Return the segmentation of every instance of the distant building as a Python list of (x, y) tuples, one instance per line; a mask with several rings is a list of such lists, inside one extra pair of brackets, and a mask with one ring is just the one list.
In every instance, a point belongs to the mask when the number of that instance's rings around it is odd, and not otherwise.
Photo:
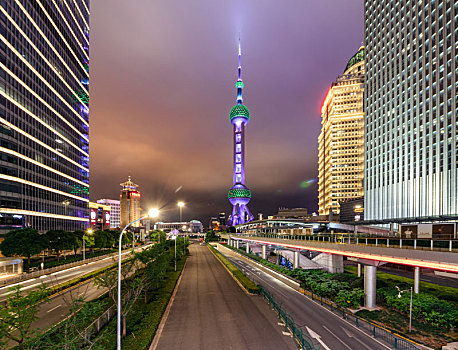
[(220, 229), (220, 223), (218, 217), (211, 217), (209, 223), (209, 228), (210, 230), (214, 230), (219, 231)]
[(154, 225), (154, 229), (157, 230), (161, 230), (165, 232), (169, 232), (175, 229), (181, 232), (192, 233), (201, 233), (203, 230), (203, 226), (201, 222), (196, 220), (192, 220), (189, 222), (156, 222)]
[(273, 217), (276, 219), (285, 219), (289, 218), (300, 219), (306, 219), (310, 217), (312, 217), (311, 216), (306, 208), (279, 208), (277, 214)]
[(350, 59), (343, 74), (339, 76), (329, 89), (321, 110), (322, 126), (318, 141), (319, 145), (318, 184), (318, 197), (319, 215), (339, 214), (339, 202), (344, 199), (354, 198), (363, 196), (364, 160), (364, 117), (363, 100), (365, 75), (364, 64), (364, 50), (362, 46), (357, 53)]
[[(140, 206), (141, 194), (138, 190), (139, 186), (131, 181), (131, 176), (128, 176), (128, 181), (120, 184), (122, 188), (120, 196), (120, 228), (123, 228), (133, 221), (141, 218), (141, 208)], [(132, 225), (134, 227), (138, 227), (141, 225), (140, 220)]]
[(111, 206), (92, 202), (89, 202), (88, 206), (89, 208), (90, 216), (89, 227), (94, 230), (102, 231), (110, 228), (110, 218)]
[(364, 197), (359, 197), (357, 198), (348, 199), (340, 201), (340, 222), (344, 223), (349, 222), (355, 222), (364, 220)]
[(110, 216), (111, 216), (110, 223), (110, 227), (111, 229), (120, 228), (120, 202), (119, 200), (109, 199), (100, 199), (96, 202), (102, 204), (109, 205), (111, 209)]
[(218, 219), (220, 226), (221, 229), (225, 229), (227, 225), (226, 214), (227, 213), (221, 212), (223, 213), (219, 213), (218, 218)]

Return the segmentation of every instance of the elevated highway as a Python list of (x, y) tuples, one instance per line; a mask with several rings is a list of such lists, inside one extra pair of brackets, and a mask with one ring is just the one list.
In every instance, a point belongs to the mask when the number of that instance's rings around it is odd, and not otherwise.
[[(275, 246), (293, 250), (294, 252), (294, 264), (296, 268), (300, 251), (314, 251), (327, 254), (332, 258), (345, 256), (357, 261), (359, 264), (364, 265), (364, 278), (366, 307), (370, 308), (375, 307), (376, 273), (376, 267), (386, 263), (391, 263), (412, 266), (415, 268), (414, 279), (414, 289), (417, 294), (419, 291), (420, 268), (424, 268), (449, 272), (458, 273), (458, 252), (452, 249), (444, 251), (434, 250), (406, 249), (402, 248), (402, 243), (396, 247), (387, 245), (383, 246), (373, 246), (364, 244), (364, 239), (361, 243), (358, 239), (355, 244), (343, 243), (339, 243), (329, 240), (330, 241), (307, 240), (284, 237), (249, 235), (226, 234), (221, 236), (223, 239), (227, 239), (230, 244), (237, 246), (241, 243), (245, 244), (248, 253), (250, 244), (255, 244), (263, 246)], [(264, 259), (266, 249), (262, 249)]]

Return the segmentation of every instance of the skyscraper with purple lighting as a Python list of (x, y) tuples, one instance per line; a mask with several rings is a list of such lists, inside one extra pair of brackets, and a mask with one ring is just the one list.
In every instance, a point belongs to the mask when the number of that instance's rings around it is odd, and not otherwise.
[(251, 191), (245, 185), (245, 151), (244, 140), (245, 126), (249, 123), (250, 114), (248, 108), (243, 105), (242, 91), (243, 89), (243, 82), (241, 76), (241, 48), (239, 39), (239, 49), (238, 58), (239, 62), (238, 69), (238, 79), (236, 83), (237, 95), (236, 99), (237, 103), (230, 111), (230, 119), (233, 126), (234, 134), (234, 157), (233, 180), (233, 185), (228, 194), (228, 198), (233, 207), (232, 213), (229, 220), (229, 225), (233, 226), (253, 220), (253, 216), (248, 209), (247, 206), (251, 198)]

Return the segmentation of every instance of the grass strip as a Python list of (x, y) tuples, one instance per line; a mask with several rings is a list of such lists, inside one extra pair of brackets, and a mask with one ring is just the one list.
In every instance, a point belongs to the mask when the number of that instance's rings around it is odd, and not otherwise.
[(259, 286), (252, 281), (236, 267), (236, 266), (220, 253), (220, 252), (210, 245), (207, 245), (213, 253), (223, 264), (229, 271), (242, 285), (249, 293), (258, 294), (261, 292)]

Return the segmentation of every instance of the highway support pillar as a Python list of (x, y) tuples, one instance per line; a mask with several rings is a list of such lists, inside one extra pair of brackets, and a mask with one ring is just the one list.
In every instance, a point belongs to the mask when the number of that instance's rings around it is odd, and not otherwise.
[(393, 237), (394, 235), (394, 223), (390, 223), (390, 237)]
[(294, 251), (294, 263), (293, 268), (299, 268), (299, 251)]
[(266, 245), (262, 245), (262, 259), (267, 260), (267, 248), (266, 250), (267, 246)]
[(419, 267), (415, 267), (414, 270), (414, 292), (415, 294), (419, 294), (420, 286), (420, 269)]
[(248, 253), (249, 255), (250, 251), (250, 247), (248, 241), (246, 244), (246, 253)]
[(232, 245), (231, 239), (229, 238), (228, 237), (227, 245), (230, 246)]
[(364, 268), (364, 283), (365, 303), (365, 307), (370, 309), (376, 307), (376, 273), (377, 267), (375, 266), (366, 265)]
[(357, 271), (358, 277), (361, 277), (362, 268), (362, 264), (358, 263), (357, 267)]
[(237, 239), (235, 244), (237, 249), (239, 249), (239, 239), (238, 241)]

